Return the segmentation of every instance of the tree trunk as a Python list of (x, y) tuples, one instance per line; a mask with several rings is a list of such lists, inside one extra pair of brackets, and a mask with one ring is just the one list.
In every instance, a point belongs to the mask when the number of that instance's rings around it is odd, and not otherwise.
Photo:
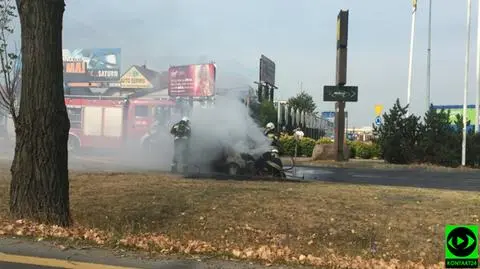
[(16, 219), (25, 218), (45, 223), (66, 226), (70, 225), (69, 196), (68, 163), (67, 142), (70, 125), (64, 100), (62, 50), (62, 27), (65, 4), (64, 0), (16, 0), (21, 25), (22, 83), (19, 114), (15, 129), (16, 135), (15, 154), (11, 169), (12, 177), (10, 193), (10, 214)]

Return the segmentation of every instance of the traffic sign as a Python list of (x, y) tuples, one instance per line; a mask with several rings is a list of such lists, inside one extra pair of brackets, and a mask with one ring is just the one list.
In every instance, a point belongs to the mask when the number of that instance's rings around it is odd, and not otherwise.
[(382, 123), (382, 118), (379, 116), (378, 115), (375, 119), (375, 121), (374, 121), (377, 126), (381, 125)]
[(357, 102), (358, 100), (358, 86), (324, 86), (324, 92), (323, 101), (334, 101)]
[(383, 105), (377, 105), (379, 104), (375, 105), (375, 114), (376, 116), (380, 116), (382, 112), (383, 108)]

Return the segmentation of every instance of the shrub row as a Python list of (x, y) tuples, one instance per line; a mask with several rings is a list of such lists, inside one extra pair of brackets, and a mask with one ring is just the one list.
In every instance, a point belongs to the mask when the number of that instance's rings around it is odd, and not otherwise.
[[(376, 144), (370, 142), (351, 141), (347, 141), (350, 148), (350, 158), (359, 158), (363, 159), (380, 158), (381, 154), (380, 147)], [(329, 138), (325, 137), (321, 138), (316, 141), (313, 138), (305, 137), (298, 142), (297, 149), (297, 156), (311, 157), (316, 144), (332, 144), (333, 140)], [(284, 155), (293, 156), (295, 155), (295, 148), (296, 142), (293, 136), (285, 135), (281, 135), (280, 140), (284, 151), (283, 153)]]
[[(374, 131), (375, 141), (379, 146), (381, 154), (386, 162), (399, 164), (426, 163), (454, 167), (461, 165), (463, 119), (460, 115), (456, 115), (454, 122), (451, 121), (450, 112), (442, 110), (435, 110), (432, 105), (424, 116), (421, 123), (420, 117), (412, 114), (408, 115), (407, 110), (408, 106), (402, 107), (397, 99), (396, 103), (388, 112), (383, 114), (383, 124), (378, 127), (374, 126)], [(466, 165), (473, 167), (480, 167), (480, 135), (474, 133), (471, 127), (467, 121), (466, 161)]]
[[(419, 163), (426, 163), (454, 167), (461, 165), (461, 149), (463, 122), (462, 116), (457, 115), (453, 124), (450, 119), (450, 111), (436, 111), (432, 105), (425, 115), (422, 123), (419, 117), (412, 114), (407, 115), (407, 106), (401, 107), (398, 98), (392, 109), (383, 114), (383, 123), (380, 127), (374, 126), (374, 142), (347, 141), (350, 148), (350, 158), (360, 158), (364, 159), (381, 158), (390, 163), (402, 164)], [(472, 126), (467, 125), (467, 141), (466, 164), (471, 167), (480, 167), (480, 135), (473, 132)], [(304, 137), (297, 145), (297, 156), (312, 156), (313, 150), (316, 144), (330, 144), (334, 141), (325, 137), (316, 141), (312, 138)], [(293, 136), (283, 135), (280, 139), (285, 155), (294, 156), (296, 142)]]
[[(300, 157), (304, 156), (307, 157), (311, 157), (313, 152), (313, 150), (317, 141), (311, 138), (307, 137), (303, 137), (298, 143), (297, 148), (297, 156)], [(280, 138), (280, 142), (283, 148), (283, 153), (284, 155), (293, 156), (295, 155), (295, 146), (297, 143), (294, 138), (293, 136), (287, 135), (282, 135)]]
[(350, 148), (350, 158), (371, 159), (376, 159), (381, 158), (381, 150), (378, 144), (372, 142), (352, 141), (348, 141), (347, 144)]

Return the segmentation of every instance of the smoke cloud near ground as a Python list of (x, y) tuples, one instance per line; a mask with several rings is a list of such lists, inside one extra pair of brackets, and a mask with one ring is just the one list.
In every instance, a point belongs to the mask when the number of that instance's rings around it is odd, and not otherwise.
[(256, 158), (270, 149), (270, 141), (264, 136), (263, 131), (254, 121), (250, 116), (248, 108), (241, 102), (236, 94), (230, 94), (223, 96), (216, 95), (215, 106), (206, 108), (194, 107), (190, 118), (192, 131), (192, 135), (190, 143), (190, 162), (204, 166), (212, 162), (226, 147), (230, 147), (233, 152), (240, 153), (248, 153), (252, 155)]
[(143, 139), (132, 138), (128, 138), (124, 147), (111, 149), (98, 147), (94, 148), (83, 149), (78, 153), (70, 154), (69, 161), (70, 168), (74, 170), (91, 171), (115, 171), (130, 172), (153, 171), (169, 171), (174, 152), (173, 143), (173, 138), (169, 132), (171, 127), (174, 123), (173, 120), (161, 127), (156, 135), (158, 143), (147, 147), (142, 146)]
[[(194, 171), (209, 172), (210, 164), (217, 158), (227, 146), (235, 153), (248, 153), (256, 158), (265, 152), (270, 150), (270, 141), (264, 136), (262, 127), (258, 126), (250, 115), (249, 110), (239, 99), (238, 94), (232, 93), (227, 95), (217, 95), (214, 106), (208, 106), (196, 101), (189, 116), (192, 132), (190, 143), (189, 157), (190, 169)], [(168, 171), (172, 162), (174, 152), (173, 145), (173, 137), (169, 132), (171, 127), (182, 118), (180, 114), (175, 114), (159, 133), (159, 143), (154, 148), (155, 154), (147, 154), (139, 149), (128, 150), (116, 153), (116, 157), (120, 159), (116, 165), (116, 169), (129, 170), (163, 170)], [(94, 156), (103, 155), (102, 150), (95, 150)], [(139, 141), (130, 141), (133, 143), (139, 145)]]
[[(150, 170), (166, 170), (170, 168), (173, 154), (173, 138), (169, 133), (169, 128), (174, 124), (172, 120), (159, 134), (161, 143), (157, 148), (153, 149), (153, 154), (148, 154), (142, 150), (140, 139), (127, 139), (126, 143), (127, 147), (116, 147), (110, 148), (106, 147), (84, 148), (79, 149), (77, 152), (69, 154), (69, 168), (76, 171), (99, 172), (107, 171), (130, 172), (134, 172)], [(13, 160), (15, 143), (15, 135), (13, 126), (13, 122), (10, 118), (6, 123), (6, 131), (8, 137), (0, 138), (0, 161), (9, 163)]]
[[(249, 109), (240, 101), (240, 97), (235, 93), (224, 95), (217, 95), (214, 105), (206, 107), (200, 102), (195, 101), (189, 118), (191, 123), (192, 133), (190, 144), (189, 162), (193, 171), (199, 169), (203, 172), (207, 172), (212, 161), (219, 157), (223, 150), (229, 147), (234, 153), (248, 153), (256, 158), (270, 149), (270, 141), (264, 136), (262, 127), (257, 125), (249, 113)], [(138, 139), (127, 141), (130, 147), (120, 149), (97, 148), (81, 149), (79, 153), (69, 154), (69, 167), (74, 170), (91, 171), (132, 171), (159, 170), (168, 171), (172, 162), (174, 152), (173, 137), (169, 132), (171, 127), (182, 118), (180, 114), (174, 114), (170, 121), (165, 124), (157, 135), (159, 136), (159, 144), (152, 146), (150, 155), (141, 149), (141, 143)], [(13, 158), (13, 144), (14, 138), (13, 127), (11, 124), (8, 129), (13, 137), (10, 146), (2, 145), (2, 155), (7, 159)]]

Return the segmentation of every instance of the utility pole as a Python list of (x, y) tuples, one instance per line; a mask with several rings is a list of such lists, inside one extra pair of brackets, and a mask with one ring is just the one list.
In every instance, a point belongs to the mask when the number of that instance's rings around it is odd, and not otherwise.
[(344, 154), (345, 132), (345, 123), (346, 119), (345, 114), (345, 106), (346, 102), (358, 102), (358, 86), (346, 86), (347, 70), (347, 51), (349, 10), (340, 10), (340, 11), (337, 17), (337, 39), (336, 50), (337, 54), (336, 71), (336, 86), (325, 85), (323, 92), (323, 101), (330, 102), (335, 102), (335, 150), (335, 161), (343, 161), (348, 160)]
[[(336, 77), (336, 86), (343, 86), (346, 84), (347, 70), (347, 52), (348, 30), (348, 19), (349, 11), (341, 10), (337, 17), (337, 54)], [(337, 101), (335, 105), (335, 134), (336, 156), (336, 161), (345, 161), (344, 151), (345, 131), (345, 101)]]

